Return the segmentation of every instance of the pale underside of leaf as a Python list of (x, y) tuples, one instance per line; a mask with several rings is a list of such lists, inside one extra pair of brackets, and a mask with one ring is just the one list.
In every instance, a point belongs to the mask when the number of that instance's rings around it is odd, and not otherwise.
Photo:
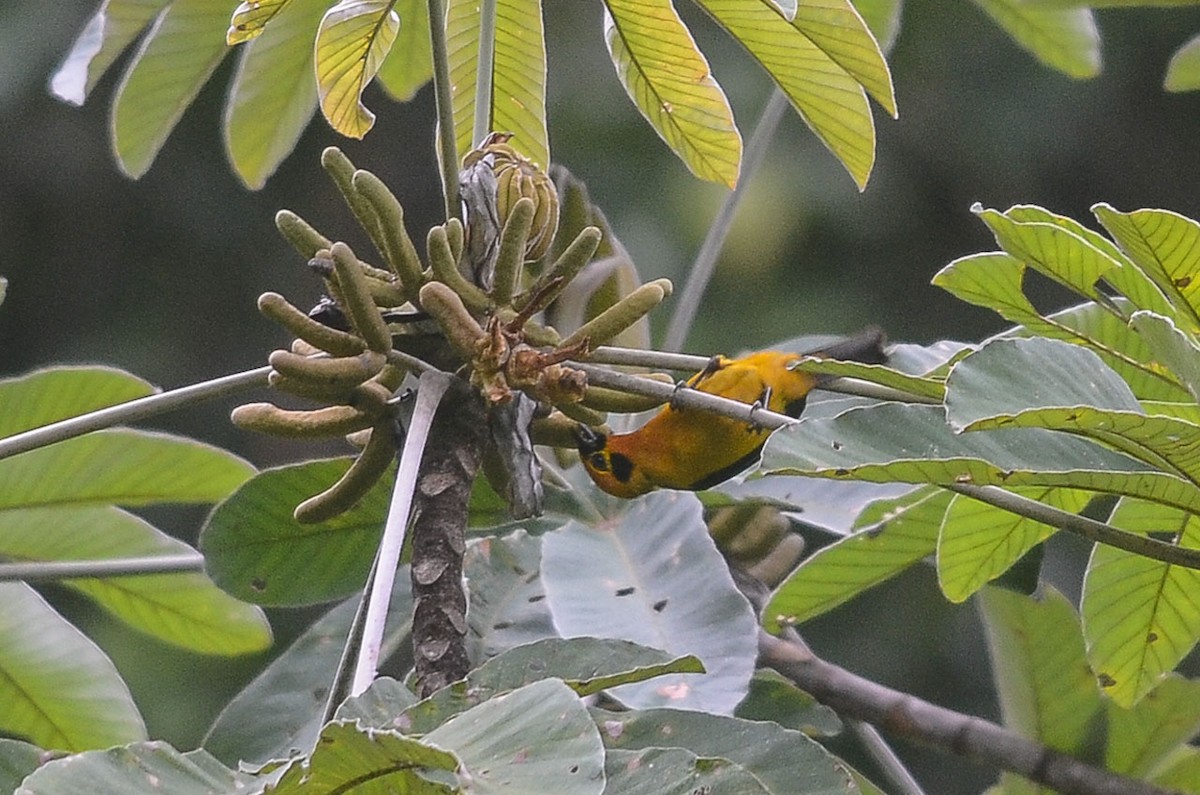
[(861, 190), (865, 187), (874, 163), (876, 131), (863, 85), (799, 28), (799, 21), (788, 22), (776, 6), (764, 0), (701, 0), (701, 6), (753, 56), (773, 78), (814, 133), (845, 166)]
[(656, 131), (695, 175), (731, 187), (736, 184), (740, 168), (742, 143), (727, 98), (711, 74), (708, 63), (669, 0), (606, 0), (605, 39), (619, 78), (634, 103)]
[[(549, 165), (550, 156), (546, 123), (545, 95), (547, 70), (541, 0), (496, 0), (494, 53), (491, 78), (492, 95), (488, 113), (489, 131), (514, 133), (510, 144), (519, 152), (545, 168)], [(457, 154), (460, 159), (479, 143), (474, 137), (474, 125), (480, 29), (479, 4), (470, 0), (451, 0), (447, 17), (447, 42)]]
[(375, 75), (397, 37), (400, 21), (392, 8), (393, 0), (343, 0), (327, 11), (318, 30), (315, 47), (315, 68), (320, 106), (323, 114), (333, 128), (347, 137), (362, 138), (374, 124), (375, 116), (361, 101), (361, 95)]

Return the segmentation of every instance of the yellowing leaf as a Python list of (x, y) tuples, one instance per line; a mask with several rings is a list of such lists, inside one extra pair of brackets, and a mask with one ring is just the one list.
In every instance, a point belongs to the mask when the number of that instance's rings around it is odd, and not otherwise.
[(325, 117), (333, 128), (347, 137), (362, 138), (373, 125), (375, 117), (361, 102), (361, 94), (379, 69), (397, 36), (400, 22), (392, 8), (393, 0), (342, 0), (337, 5), (329, 9), (322, 20), (317, 34), (315, 64), (320, 106)]
[(253, 39), (262, 33), (266, 26), (291, 0), (245, 0), (234, 10), (226, 36), (226, 43), (232, 46)]
[[(843, 164), (861, 189), (865, 186), (874, 163), (875, 132), (873, 119), (863, 86), (800, 26), (821, 32), (820, 40), (839, 53), (839, 58), (849, 63), (854, 62), (849, 53), (863, 54), (863, 46), (844, 42), (834, 48), (830, 43), (838, 38), (836, 25), (805, 20), (803, 9), (799, 11), (796, 20), (789, 22), (775, 5), (767, 0), (700, 0), (701, 7), (742, 44), (773, 78), (815, 134)], [(875, 42), (864, 26), (856, 35), (859, 42)], [(855, 63), (855, 71), (867, 71), (864, 63)], [(872, 79), (872, 84), (879, 88), (879, 79)], [(883, 102), (890, 112), (892, 102)]]
[(669, 0), (606, 0), (605, 37), (618, 76), (630, 97), (656, 131), (697, 177), (731, 186), (736, 184), (740, 168), (742, 143), (725, 94), (712, 76), (707, 62)]
[[(495, 32), (487, 131), (511, 132), (515, 137), (509, 142), (518, 151), (544, 167), (550, 165), (545, 105), (546, 59), (541, 0), (496, 0)], [(447, 41), (457, 153), (460, 159), (477, 144), (474, 126), (480, 34), (480, 12), (477, 0), (451, 0), (447, 16)]]

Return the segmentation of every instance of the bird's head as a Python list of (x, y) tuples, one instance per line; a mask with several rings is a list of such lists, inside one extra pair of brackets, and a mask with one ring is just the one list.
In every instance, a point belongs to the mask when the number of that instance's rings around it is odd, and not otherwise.
[(580, 457), (591, 478), (604, 491), (617, 497), (632, 498), (653, 490), (654, 486), (639, 469), (630, 451), (622, 450), (624, 435), (610, 435), (581, 424), (575, 427), (575, 436)]

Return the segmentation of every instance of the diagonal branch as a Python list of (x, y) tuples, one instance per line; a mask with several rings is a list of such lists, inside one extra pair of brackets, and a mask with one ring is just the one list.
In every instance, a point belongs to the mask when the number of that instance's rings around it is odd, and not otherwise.
[(1021, 775), (1065, 795), (1166, 795), (1170, 791), (1099, 768), (1030, 740), (994, 723), (947, 709), (865, 679), (819, 658), (798, 644), (759, 631), (759, 663), (775, 670), (820, 701), (844, 716), (868, 722), (894, 734)]

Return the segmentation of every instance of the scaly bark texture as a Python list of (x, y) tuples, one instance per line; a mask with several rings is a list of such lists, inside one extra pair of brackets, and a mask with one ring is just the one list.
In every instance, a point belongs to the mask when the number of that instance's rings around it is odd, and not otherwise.
[(434, 419), (420, 469), (414, 501), (416, 519), (412, 532), (412, 561), (411, 574), (414, 603), (413, 634), (416, 683), (422, 698), (465, 676), (470, 668), (465, 643), (467, 604), (462, 575), (462, 568), (470, 493), (479, 466), (487, 428), (482, 400), (463, 383), (452, 384)]

